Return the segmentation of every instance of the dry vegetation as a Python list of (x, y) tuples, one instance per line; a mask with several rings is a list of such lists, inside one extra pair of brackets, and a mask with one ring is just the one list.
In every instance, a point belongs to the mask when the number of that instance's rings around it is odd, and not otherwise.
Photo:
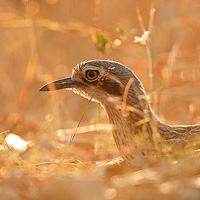
[[(122, 161), (113, 141), (106, 114), (98, 104), (91, 103), (85, 115), (70, 149), (68, 145), (71, 135), (75, 130), (87, 103), (85, 99), (70, 92), (61, 91), (46, 93), (42, 93), (38, 91), (44, 83), (69, 76), (74, 65), (86, 59), (108, 59), (117, 61), (132, 69), (143, 83), (150, 97), (154, 111), (163, 122), (170, 124), (200, 124), (200, 4), (199, 0), (155, 0), (154, 5), (148, 0), (106, 0), (0, 0), (0, 90), (0, 143), (0, 166), (0, 199), (4, 200), (35, 199), (39, 200), (48, 199), (106, 199), (110, 200), (127, 199), (135, 199), (142, 200), (153, 199), (164, 200), (171, 199), (196, 200), (200, 199), (200, 171), (199, 138), (181, 150), (163, 146), (163, 155), (156, 159), (150, 158), (142, 168), (128, 168)], [(141, 44), (134, 42), (134, 38), (138, 41), (143, 33), (143, 26), (148, 30), (150, 21), (152, 32), (148, 41), (148, 48)], [(156, 9), (154, 22), (151, 21), (152, 13), (148, 16), (152, 6)], [(144, 19), (141, 23), (140, 14)]]

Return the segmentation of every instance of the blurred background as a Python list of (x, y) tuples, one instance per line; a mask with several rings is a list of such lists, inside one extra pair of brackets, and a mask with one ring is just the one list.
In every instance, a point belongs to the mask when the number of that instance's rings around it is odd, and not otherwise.
[[(78, 134), (75, 138), (74, 144), (71, 150), (66, 150), (65, 146), (68, 144), (70, 137), (77, 125), (88, 101), (70, 91), (63, 90), (54, 92), (39, 92), (39, 88), (46, 83), (58, 79), (70, 76), (74, 66), (84, 60), (99, 59), (109, 59), (119, 62), (132, 69), (142, 82), (151, 100), (153, 110), (163, 122), (170, 124), (193, 124), (200, 123), (200, 15), (200, 0), (155, 0), (153, 4), (150, 0), (83, 0), (0, 0), (0, 123), (0, 132), (7, 131), (21, 137), (26, 141), (32, 141), (41, 147), (36, 148), (31, 147), (31, 152), (36, 152), (35, 156), (31, 153), (24, 152), (20, 154), (21, 158), (34, 163), (54, 160), (58, 158), (69, 158), (74, 157), (83, 161), (98, 160), (112, 158), (118, 156), (109, 127), (107, 131), (108, 119), (102, 108), (97, 103), (91, 103), (80, 126), (86, 126), (85, 134)], [(140, 37), (143, 33), (136, 9), (140, 9), (145, 29), (148, 30), (150, 18), (150, 10), (153, 6), (155, 10), (155, 17), (149, 41), (149, 46), (153, 64), (153, 78), (149, 67), (147, 53), (145, 46), (134, 42), (134, 36)], [(92, 131), (86, 127), (99, 124), (104, 124), (100, 130), (94, 127)]]
[[(145, 46), (134, 43), (134, 36), (142, 36), (142, 31), (137, 17), (136, 8), (140, 8), (146, 30), (148, 29), (149, 13), (151, 2), (147, 0), (129, 1), (112, 0), (108, 1), (94, 0), (81, 1), (75, 0), (51, 0), (31, 1), (25, 0), (17, 1), (13, 0), (5, 1), (0, 1), (1, 9), (0, 19), (1, 49), (0, 69), (1, 75), (0, 84), (1, 100), (0, 98), (1, 121), (5, 120), (0, 127), (1, 132), (12, 128), (5, 122), (11, 120), (11, 115), (24, 115), (31, 118), (36, 122), (43, 124), (50, 115), (55, 129), (66, 128), (72, 125), (69, 121), (79, 120), (87, 101), (71, 92), (59, 91), (55, 93), (42, 93), (37, 90), (45, 83), (52, 80), (69, 76), (73, 67), (81, 61), (95, 59), (108, 59), (117, 61), (132, 69), (142, 82), (149, 93), (149, 73), (147, 56)], [(154, 90), (157, 95), (157, 107), (155, 111), (160, 117), (172, 123), (180, 123), (187, 124), (199, 122), (198, 114), (200, 110), (199, 105), (199, 82), (200, 76), (199, 59), (199, 37), (200, 27), (199, 20), (200, 16), (199, 11), (199, 0), (155, 1), (156, 11), (151, 46), (154, 65), (154, 77), (156, 81)], [(99, 110), (98, 105), (92, 103), (90, 109), (83, 120), (87, 121), (94, 117), (99, 117)]]

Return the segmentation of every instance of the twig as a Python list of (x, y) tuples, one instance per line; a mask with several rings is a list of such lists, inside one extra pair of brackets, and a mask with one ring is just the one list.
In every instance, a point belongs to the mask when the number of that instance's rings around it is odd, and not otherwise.
[(98, 87), (97, 86), (93, 93), (86, 106), (84, 111), (78, 124), (74, 133), (71, 137), (70, 139), (69, 146), (70, 147), (73, 141), (75, 136), (78, 129), (85, 114), (86, 110), (87, 110), (90, 103)]

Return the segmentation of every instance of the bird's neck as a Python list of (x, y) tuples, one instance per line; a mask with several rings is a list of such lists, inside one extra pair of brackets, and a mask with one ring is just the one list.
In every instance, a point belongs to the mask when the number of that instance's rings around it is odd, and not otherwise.
[(200, 133), (200, 125), (193, 125), (183, 126), (179, 125), (173, 126), (167, 125), (159, 121), (152, 111), (147, 99), (145, 93), (143, 93), (144, 96), (140, 99), (135, 98), (133, 101), (132, 98), (126, 101), (127, 105), (123, 105), (123, 99), (115, 101), (110, 102), (104, 105), (103, 105), (108, 115), (109, 121), (113, 128), (112, 132), (116, 144), (122, 157), (128, 162), (131, 163), (135, 160), (142, 158), (140, 155), (149, 154), (149, 150), (154, 149), (153, 133), (158, 134), (161, 136), (163, 142), (170, 143), (181, 143), (185, 142), (192, 137)]
[(118, 148), (121, 155), (127, 162), (132, 163), (132, 161), (136, 159), (136, 160), (141, 158), (141, 154), (146, 154), (153, 145), (153, 141), (152, 137), (154, 125), (158, 122), (152, 111), (145, 96), (144, 96), (143, 100), (137, 100), (140, 101), (135, 103), (136, 99), (132, 100), (128, 99), (125, 105), (122, 100), (114, 101), (115, 102), (110, 102), (104, 105), (104, 107), (108, 115), (109, 121), (113, 128), (112, 132), (116, 145)]

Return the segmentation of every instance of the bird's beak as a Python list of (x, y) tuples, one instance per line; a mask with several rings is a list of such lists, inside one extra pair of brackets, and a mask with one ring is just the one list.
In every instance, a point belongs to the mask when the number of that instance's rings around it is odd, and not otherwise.
[(47, 91), (58, 90), (68, 88), (74, 88), (77, 84), (78, 86), (79, 82), (73, 81), (71, 78), (71, 77), (67, 78), (66, 78), (58, 80), (48, 83), (40, 88), (40, 91)]

